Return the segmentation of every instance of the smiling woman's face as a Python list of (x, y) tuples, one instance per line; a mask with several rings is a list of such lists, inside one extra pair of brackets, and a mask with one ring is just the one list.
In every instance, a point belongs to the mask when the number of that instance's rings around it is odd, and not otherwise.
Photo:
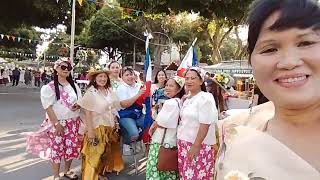
[(272, 101), (278, 106), (290, 109), (298, 109), (305, 108), (320, 103), (320, 32), (310, 29), (301, 29), (293, 28), (281, 31), (272, 31), (269, 29), (279, 17), (280, 12), (275, 12), (265, 21), (260, 33), (255, 47), (251, 57), (251, 61), (255, 78), (259, 87), (265, 96)]

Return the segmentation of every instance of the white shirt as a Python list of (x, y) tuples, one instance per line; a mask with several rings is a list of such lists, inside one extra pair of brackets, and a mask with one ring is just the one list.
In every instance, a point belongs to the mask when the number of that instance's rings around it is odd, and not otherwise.
[(214, 123), (216, 123), (218, 119), (218, 112), (216, 108), (214, 98), (212, 94), (200, 91), (198, 94), (191, 98), (187, 98), (183, 104), (180, 113), (181, 121), (179, 125), (177, 135), (178, 139), (193, 143), (197, 136), (200, 124), (206, 124), (210, 125), (207, 135), (204, 140), (202, 144), (211, 145), (216, 144), (215, 127)]
[(165, 128), (168, 128), (165, 137), (164, 141), (164, 145), (168, 144), (171, 148), (172, 147), (176, 146), (177, 142), (177, 128), (179, 119), (180, 107), (179, 108), (180, 99), (176, 98), (166, 100), (161, 110), (157, 116), (156, 121), (159, 126), (164, 127), (164, 128), (158, 128), (157, 128), (152, 136), (152, 142), (155, 143), (161, 143), (164, 133), (164, 129)]
[(138, 94), (139, 91), (141, 87), (140, 86), (138, 83), (133, 84), (135, 85), (130, 86), (127, 84), (123, 82), (123, 84), (122, 82), (116, 90), (116, 93), (120, 101), (126, 100), (131, 98)]
[[(58, 120), (64, 120), (77, 117), (80, 115), (80, 110), (74, 111), (66, 107), (61, 97), (57, 102), (56, 97), (56, 95), (54, 90), (48, 85), (44, 85), (41, 89), (41, 100), (43, 108), (47, 109), (51, 104), (56, 116)], [(78, 98), (71, 85), (69, 84), (70, 85), (63, 86), (59, 86), (59, 88), (63, 88), (65, 92), (69, 94), (68, 102), (71, 104), (75, 104), (78, 99)], [(79, 98), (81, 97), (81, 91), (79, 87), (75, 84)], [(48, 118), (48, 116), (46, 113), (46, 117)]]

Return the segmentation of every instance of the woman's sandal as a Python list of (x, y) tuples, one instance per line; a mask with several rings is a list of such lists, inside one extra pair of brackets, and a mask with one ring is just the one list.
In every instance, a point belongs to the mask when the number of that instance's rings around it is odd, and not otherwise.
[(63, 175), (65, 177), (71, 180), (77, 180), (79, 178), (73, 171), (69, 171)]
[(98, 180), (109, 180), (108, 177), (100, 175), (99, 174)]
[(60, 176), (56, 176), (52, 179), (55, 180), (61, 180)]

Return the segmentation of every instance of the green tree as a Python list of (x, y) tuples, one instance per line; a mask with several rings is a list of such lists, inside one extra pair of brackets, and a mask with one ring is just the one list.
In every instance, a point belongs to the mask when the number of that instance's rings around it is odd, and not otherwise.
[[(71, 21), (71, 7), (67, 0), (60, 0), (58, 4), (55, 0), (7, 0), (1, 2), (0, 11), (0, 32), (5, 33), (9, 32), (12, 29), (23, 26), (38, 26), (44, 28), (52, 28), (56, 27), (56, 25), (65, 23), (69, 28)], [(77, 2), (76, 11), (76, 23), (77, 27), (76, 29), (79, 34), (83, 26), (84, 20), (89, 18), (93, 15), (97, 8), (95, 4), (90, 4), (85, 0), (82, 7)]]
[(128, 6), (137, 9), (141, 9), (146, 12), (153, 13), (166, 13), (168, 14), (173, 12), (175, 13), (183, 11), (189, 11), (200, 12), (200, 16), (205, 17), (203, 28), (205, 30), (210, 41), (210, 48), (213, 50), (211, 55), (212, 61), (217, 62), (222, 60), (220, 49), (222, 43), (232, 30), (236, 26), (242, 24), (246, 16), (248, 6), (254, 0), (190, 0), (186, 2), (185, 0), (177, 0), (173, 1), (165, 0), (150, 0), (146, 1), (136, 0), (119, 0), (120, 4), (124, 6)]
[(92, 17), (90, 21), (86, 22), (87, 26), (80, 35), (78, 39), (79, 43), (86, 46), (95, 48), (102, 49), (108, 53), (110, 58), (114, 58), (117, 53), (121, 53), (124, 59), (130, 54), (132, 55), (134, 43), (136, 43), (137, 47), (137, 52), (141, 52), (144, 51), (144, 46), (143, 41), (139, 40), (132, 36), (126, 32), (130, 32), (132, 35), (139, 36), (139, 38), (144, 39), (142, 32), (143, 32), (139, 25), (136, 24), (136, 20), (125, 16), (120, 9), (107, 7), (103, 7), (96, 15)]

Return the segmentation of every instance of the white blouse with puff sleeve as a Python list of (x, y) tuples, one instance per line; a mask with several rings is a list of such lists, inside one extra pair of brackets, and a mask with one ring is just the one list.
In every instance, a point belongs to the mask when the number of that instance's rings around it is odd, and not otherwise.
[(218, 112), (216, 108), (215, 101), (213, 95), (209, 93), (201, 91), (198, 94), (191, 98), (187, 98), (183, 104), (180, 112), (181, 120), (178, 129), (178, 134), (177, 132), (178, 139), (193, 143), (197, 136), (200, 124), (205, 124), (210, 125), (207, 135), (204, 140), (202, 144), (211, 145), (216, 144), (215, 127), (214, 123), (217, 123), (218, 117)]
[(166, 101), (165, 102), (163, 106), (156, 119), (157, 124), (162, 127), (165, 127), (163, 128), (157, 128), (153, 135), (152, 136), (152, 142), (155, 143), (161, 143), (163, 136), (164, 132), (164, 128), (167, 128), (167, 130), (164, 141), (164, 144), (168, 144), (171, 147), (176, 146), (177, 142), (177, 128), (179, 119), (180, 107), (179, 109), (180, 99), (176, 98), (173, 98)]
[[(43, 108), (46, 109), (50, 106), (52, 105), (53, 110), (58, 120), (64, 120), (72, 118), (78, 117), (80, 113), (80, 110), (74, 111), (73, 111), (67, 107), (66, 107), (61, 98), (57, 101), (55, 91), (48, 85), (44, 85), (41, 89), (41, 94), (40, 96)], [(69, 84), (70, 85), (63, 86), (59, 86), (59, 88), (63, 88), (64, 90), (68, 95), (69, 96), (68, 101), (71, 105), (77, 102), (79, 96), (80, 99), (81, 95), (81, 91), (79, 87), (75, 84), (77, 92), (77, 95), (71, 85)], [(46, 113), (46, 117), (48, 118), (48, 116)]]

